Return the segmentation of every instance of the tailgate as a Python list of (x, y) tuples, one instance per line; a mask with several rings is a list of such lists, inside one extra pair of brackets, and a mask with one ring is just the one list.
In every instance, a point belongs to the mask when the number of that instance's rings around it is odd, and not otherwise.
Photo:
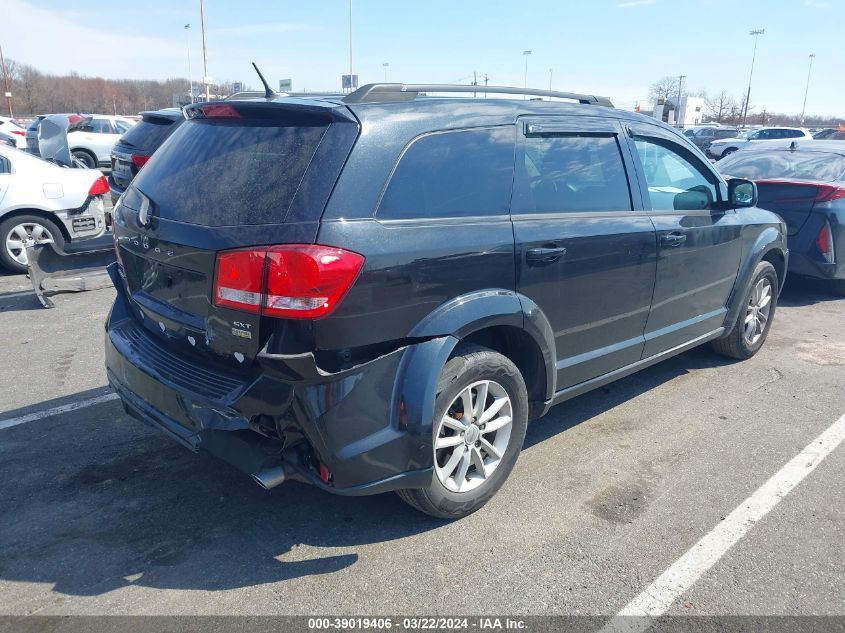
[(268, 245), (313, 243), (326, 202), (359, 130), (344, 107), (338, 114), (332, 104), (300, 108), (276, 103), (227, 103), (220, 120), (204, 117), (201, 109), (175, 131), (138, 174), (115, 208), (115, 231), (125, 284), (140, 322), (151, 333), (190, 354), (198, 354), (236, 366), (248, 366), (266, 343), (273, 328), (273, 319), (253, 313), (218, 306), (213, 303), (215, 267), (219, 251)]

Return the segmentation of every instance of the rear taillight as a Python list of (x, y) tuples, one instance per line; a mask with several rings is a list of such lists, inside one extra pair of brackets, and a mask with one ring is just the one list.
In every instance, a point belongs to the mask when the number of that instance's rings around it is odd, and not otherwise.
[(92, 185), (89, 190), (88, 193), (89, 196), (93, 196), (102, 195), (109, 192), (109, 187), (108, 182), (105, 177), (101, 175)]
[(293, 244), (255, 249), (245, 249), (218, 253), (214, 290), (215, 305), (276, 317), (310, 319), (323, 317), (335, 309), (358, 275), (364, 262), (364, 257), (356, 253), (330, 246)]
[(845, 188), (836, 187), (831, 185), (819, 185), (816, 198), (816, 202), (827, 202), (843, 198), (845, 198)]
[(25, 136), (25, 131), (23, 130), (12, 130), (12, 132), (10, 133), (21, 136)]
[(149, 160), (150, 156), (146, 155), (131, 154), (131, 160), (134, 165), (140, 170)]
[(834, 247), (831, 229), (829, 223), (825, 221), (818, 234), (816, 239), (816, 243), (822, 255), (828, 263), (834, 263)]

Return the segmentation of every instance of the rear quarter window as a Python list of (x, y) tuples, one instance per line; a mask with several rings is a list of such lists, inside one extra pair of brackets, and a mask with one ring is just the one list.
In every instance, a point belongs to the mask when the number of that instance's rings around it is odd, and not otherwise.
[(496, 127), (440, 132), (419, 137), (407, 148), (396, 166), (378, 207), (377, 216), (382, 219), (438, 218), (500, 215), (508, 213), (512, 183), (515, 137), (515, 126)]

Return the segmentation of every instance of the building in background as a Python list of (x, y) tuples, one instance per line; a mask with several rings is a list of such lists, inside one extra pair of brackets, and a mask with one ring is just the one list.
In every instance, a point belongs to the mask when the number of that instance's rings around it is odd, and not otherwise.
[(680, 98), (680, 107), (678, 107), (678, 97), (670, 97), (666, 99), (659, 99), (654, 105), (651, 113), (645, 113), (676, 127), (688, 127), (698, 125), (704, 122), (705, 101), (703, 97), (685, 95)]

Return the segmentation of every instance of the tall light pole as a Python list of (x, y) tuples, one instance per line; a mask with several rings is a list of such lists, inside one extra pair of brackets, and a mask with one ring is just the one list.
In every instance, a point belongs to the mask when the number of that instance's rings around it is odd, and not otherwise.
[(679, 76), (678, 99), (676, 109), (676, 127), (680, 128), (681, 126), (680, 118), (681, 112), (681, 108), (682, 90), (683, 82), (687, 77), (682, 75)]
[(813, 63), (816, 56), (814, 53), (809, 55), (809, 67), (807, 79), (801, 117), (801, 124), (803, 125), (805, 118), (806, 105)]
[(553, 70), (551, 67), (549, 70), (549, 89), (550, 93), (552, 89), (552, 84)]
[(748, 34), (754, 36), (754, 46), (750, 73), (746, 98), (743, 110), (742, 125), (745, 128), (750, 99), (751, 86), (756, 56), (756, 50), (759, 36), (765, 34), (765, 29), (750, 30)]
[(207, 51), (205, 30), (204, 11), (204, 0), (200, 0), (201, 24), (202, 39), (203, 59), (203, 82), (205, 89), (205, 101), (210, 101), (210, 89), (207, 65)]
[(532, 54), (532, 50), (524, 50), (522, 55), (525, 57), (525, 61), (524, 84), (524, 88), (527, 89), (527, 84), (528, 62), (528, 57)]
[(384, 62), (382, 65), (384, 69), (384, 80), (386, 84), (388, 80), (388, 72), (389, 62)]
[(190, 46), (190, 30), (191, 26), (189, 23), (184, 25), (184, 29), (186, 33), (186, 39), (188, 59), (188, 70), (189, 88), (189, 92), (191, 103), (193, 103), (193, 94), (192, 71), (191, 63)]

